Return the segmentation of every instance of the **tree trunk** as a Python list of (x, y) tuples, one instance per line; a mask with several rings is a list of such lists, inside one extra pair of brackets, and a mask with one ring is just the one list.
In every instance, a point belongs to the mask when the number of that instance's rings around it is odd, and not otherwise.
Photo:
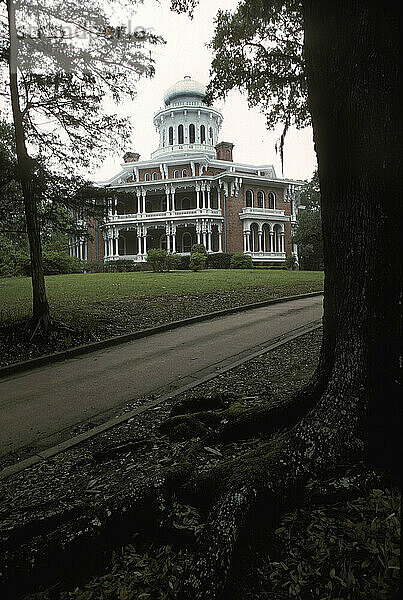
[(338, 359), (347, 377), (358, 353), (363, 355), (365, 367), (360, 384), (368, 400), (371, 457), (395, 468), (394, 459), (398, 446), (395, 426), (401, 418), (400, 385), (401, 296), (402, 286), (401, 270), (402, 238), (400, 227), (402, 213), (400, 193), (401, 169), (401, 133), (400, 36), (397, 3), (374, 0), (317, 1), (303, 0), (305, 38), (304, 47), (309, 95), (321, 190), (325, 274), (324, 339), (321, 353), (328, 356), (327, 363), (331, 365)]
[(401, 320), (401, 263), (402, 237), (400, 232), (401, 202), (399, 191), (401, 172), (401, 150), (399, 58), (400, 36), (398, 16), (393, 2), (358, 0), (332, 1), (303, 0), (305, 39), (304, 48), (309, 99), (320, 177), (325, 266), (324, 333), (319, 366), (314, 378), (313, 389), (322, 389), (321, 397), (303, 419), (285, 434), (281, 448), (256, 460), (253, 469), (229, 473), (220, 487), (222, 493), (211, 510), (201, 541), (201, 553), (194, 562), (183, 596), (195, 600), (212, 600), (219, 597), (224, 587), (233, 552), (241, 529), (257, 500), (265, 499), (268, 513), (277, 513), (296, 497), (296, 493), (312, 475), (319, 474), (345, 459), (367, 451), (370, 460), (387, 467), (398, 477), (398, 430), (401, 424), (401, 411), (399, 375)]
[(46, 333), (50, 322), (50, 313), (46, 293), (42, 259), (42, 252), (36, 200), (33, 189), (33, 171), (32, 160), (27, 153), (23, 120), (23, 115), (21, 110), (17, 74), (17, 63), (18, 41), (15, 19), (15, 8), (13, 0), (7, 0), (8, 19), (10, 43), (9, 56), (9, 68), (10, 88), (16, 143), (16, 150), (21, 184), (24, 201), (25, 215), (30, 248), (33, 297), (33, 313), (32, 326), (34, 333), (40, 326)]

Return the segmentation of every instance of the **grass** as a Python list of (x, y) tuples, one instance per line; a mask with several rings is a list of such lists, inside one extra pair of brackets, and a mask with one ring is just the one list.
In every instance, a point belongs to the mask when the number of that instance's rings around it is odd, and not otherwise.
[[(250, 288), (250, 302), (254, 301), (253, 288), (260, 288), (264, 286), (271, 297), (285, 296), (315, 291), (323, 289), (323, 272), (266, 270), (208, 270), (197, 273), (186, 271), (178, 271), (167, 273), (142, 272), (138, 273), (110, 273), (46, 276), (46, 287), (52, 313), (55, 318), (68, 319), (75, 313), (90, 314), (99, 309), (103, 312), (110, 306), (120, 302), (148, 298), (189, 294), (196, 295), (225, 292)], [(31, 310), (32, 294), (30, 277), (0, 278), (0, 324), (15, 322), (29, 317)], [(220, 307), (212, 307), (211, 310), (216, 310)]]

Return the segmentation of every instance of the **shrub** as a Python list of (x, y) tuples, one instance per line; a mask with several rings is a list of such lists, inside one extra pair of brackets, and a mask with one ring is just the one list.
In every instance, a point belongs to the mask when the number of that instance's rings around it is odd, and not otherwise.
[(251, 256), (243, 254), (244, 253), (236, 253), (232, 255), (230, 263), (230, 268), (233, 269), (249, 269), (253, 268), (252, 260)]
[[(42, 256), (43, 260), (44, 275), (52, 275), (78, 273), (83, 273), (86, 264), (78, 258), (70, 256), (64, 252), (50, 251), (48, 252), (44, 251)], [(31, 265), (30, 256), (21, 252), (14, 255), (14, 275), (31, 276)]]
[(206, 264), (207, 268), (216, 269), (229, 269), (231, 261), (232, 253), (216, 253), (208, 255)]
[(295, 270), (297, 267), (297, 260), (295, 255), (293, 254), (291, 254), (286, 257), (285, 266), (288, 270)]
[(167, 257), (168, 254), (166, 250), (160, 249), (149, 249), (147, 255), (147, 264), (149, 264), (154, 272), (162, 272), (168, 270)]
[(104, 272), (114, 273), (121, 272), (135, 272), (135, 264), (133, 260), (124, 259), (120, 259), (115, 261), (111, 261), (104, 263)]
[(186, 256), (179, 256), (180, 260), (179, 265), (177, 268), (181, 270), (189, 270), (190, 268), (190, 256), (188, 255), (184, 255)]
[(205, 246), (202, 244), (193, 244), (193, 245), (191, 248), (191, 254), (198, 253), (202, 254), (207, 255), (207, 252)]
[(192, 254), (190, 260), (190, 269), (193, 271), (199, 271), (205, 268), (206, 260), (206, 255), (202, 253), (196, 252)]

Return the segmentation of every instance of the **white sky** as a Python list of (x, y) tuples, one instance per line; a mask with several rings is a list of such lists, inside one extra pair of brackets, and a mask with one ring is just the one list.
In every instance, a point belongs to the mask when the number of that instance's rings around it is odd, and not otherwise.
[[(127, 149), (140, 153), (142, 159), (148, 159), (150, 155), (158, 146), (158, 137), (153, 124), (153, 115), (162, 106), (164, 91), (174, 83), (188, 75), (204, 84), (208, 83), (212, 53), (205, 45), (212, 37), (214, 29), (213, 21), (218, 9), (231, 9), (236, 7), (236, 0), (201, 0), (200, 5), (196, 8), (193, 21), (186, 15), (178, 15), (169, 10), (169, 0), (163, 0), (160, 4), (152, 0), (146, 0), (145, 4), (138, 7), (136, 14), (128, 15), (126, 25), (130, 24), (132, 28), (139, 26), (152, 28), (156, 34), (162, 35), (167, 42), (165, 46), (158, 46), (153, 51), (156, 73), (152, 79), (141, 79), (137, 87), (137, 98), (133, 101), (127, 101), (118, 111), (131, 118), (134, 128), (132, 143)], [(277, 175), (281, 176), (280, 158), (275, 154), (275, 143), (281, 133), (281, 126), (274, 131), (266, 130), (265, 119), (258, 109), (249, 109), (246, 98), (236, 91), (232, 91), (225, 102), (215, 104), (223, 111), (224, 120), (219, 139), (234, 143), (234, 161), (255, 164), (274, 164)], [(311, 127), (298, 131), (292, 127), (286, 137), (284, 157), (284, 177), (296, 179), (310, 179), (316, 165), (316, 158), (313, 147)], [(107, 158), (101, 168), (91, 175), (97, 180), (106, 180), (120, 170), (121, 157)]]

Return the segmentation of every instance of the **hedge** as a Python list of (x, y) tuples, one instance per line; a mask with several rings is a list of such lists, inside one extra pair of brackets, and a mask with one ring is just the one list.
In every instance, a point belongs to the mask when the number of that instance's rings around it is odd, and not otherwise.
[(233, 269), (249, 269), (253, 268), (252, 259), (252, 257), (248, 255), (241, 253), (236, 253), (232, 255), (230, 264), (230, 268)]

